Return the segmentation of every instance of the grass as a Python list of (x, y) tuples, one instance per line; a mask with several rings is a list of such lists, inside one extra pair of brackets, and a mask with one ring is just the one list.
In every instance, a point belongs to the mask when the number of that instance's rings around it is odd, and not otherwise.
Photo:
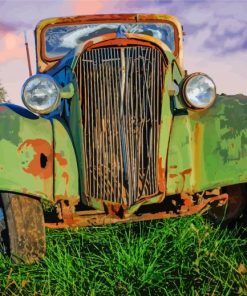
[(212, 226), (200, 216), (195, 215), (190, 217), (129, 224), (124, 224), (68, 230), (47, 230), (47, 256), (40, 263), (32, 265), (14, 265), (8, 257), (0, 255), (0, 290), (3, 295), (105, 295), (207, 295), (247, 295), (247, 238), (243, 233), (245, 229), (240, 230), (236, 228), (230, 230)]

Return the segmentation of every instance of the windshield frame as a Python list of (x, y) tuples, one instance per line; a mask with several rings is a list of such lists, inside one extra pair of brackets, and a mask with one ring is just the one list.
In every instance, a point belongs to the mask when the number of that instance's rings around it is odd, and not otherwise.
[[(124, 24), (131, 25), (138, 25), (136, 24), (145, 25), (149, 25), (147, 24), (154, 25), (162, 25), (162, 24), (170, 26), (173, 34), (174, 34), (173, 38), (174, 40), (173, 47), (174, 45), (174, 50), (170, 49), (175, 55), (176, 49), (176, 38), (174, 26), (167, 22), (137, 22), (139, 23), (134, 22), (122, 23), (112, 22), (110, 23), (89, 23), (91, 24), (85, 23), (86, 24), (78, 23), (68, 24), (50, 25), (46, 26), (42, 32), (43, 36), (42, 49), (42, 56), (44, 56), (45, 60), (50, 61), (56, 61), (62, 59), (68, 52), (77, 47), (72, 47), (68, 49), (67, 53), (63, 54), (64, 55), (59, 55), (52, 57), (48, 56), (48, 53), (46, 47), (46, 34), (49, 29), (55, 27), (77, 26), (81, 26), (86, 25), (84, 26), (91, 25), (115, 25), (120, 26)], [(86, 40), (82, 42), (86, 42), (89, 40), (95, 37), (90, 37)], [(156, 38), (159, 39), (159, 40), (167, 45), (162, 39)], [(140, 33), (141, 34), (149, 36), (149, 35), (144, 33)], [(110, 32), (112, 33), (117, 33), (114, 31)], [(138, 34), (140, 34), (139, 33), (135, 33)], [(102, 35), (97, 35), (100, 36)]]
[(49, 58), (45, 56), (45, 31), (49, 28), (53, 26), (77, 25), (88, 24), (108, 24), (117, 23), (121, 24), (132, 23), (165, 23), (170, 24), (173, 28), (174, 32), (175, 50), (173, 53), (175, 57), (182, 66), (183, 62), (183, 50), (182, 46), (183, 34), (182, 26), (176, 17), (170, 15), (160, 14), (109, 14), (105, 15), (90, 15), (82, 16), (64, 17), (45, 19), (40, 22), (36, 27), (35, 31), (36, 45), (36, 52), (37, 68), (40, 73), (46, 71), (52, 67), (60, 60), (64, 57)]

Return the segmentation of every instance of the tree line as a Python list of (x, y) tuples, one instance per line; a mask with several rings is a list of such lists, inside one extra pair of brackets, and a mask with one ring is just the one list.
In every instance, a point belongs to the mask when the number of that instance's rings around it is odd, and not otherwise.
[(0, 103), (8, 101), (7, 100), (7, 93), (5, 89), (2, 85), (0, 81)]

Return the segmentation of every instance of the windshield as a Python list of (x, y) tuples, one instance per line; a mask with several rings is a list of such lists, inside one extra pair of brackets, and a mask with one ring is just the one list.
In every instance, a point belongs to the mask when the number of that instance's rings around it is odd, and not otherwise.
[(75, 25), (53, 26), (46, 29), (45, 34), (45, 49), (46, 57), (53, 59), (64, 56), (66, 54), (73, 48), (77, 47), (79, 45), (83, 42), (94, 37), (109, 33), (116, 33), (122, 37), (124, 33), (130, 33), (143, 34), (151, 36), (161, 40), (170, 48), (173, 53), (175, 50), (175, 42), (174, 31), (173, 26), (167, 23), (134, 23), (132, 24), (87, 24)]

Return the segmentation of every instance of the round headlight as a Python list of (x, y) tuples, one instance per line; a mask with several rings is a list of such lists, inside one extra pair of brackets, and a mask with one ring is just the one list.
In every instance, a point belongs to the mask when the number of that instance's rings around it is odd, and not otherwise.
[(22, 98), (23, 102), (28, 109), (36, 113), (42, 114), (46, 114), (52, 111), (57, 108), (60, 102), (60, 92), (59, 88), (54, 80), (51, 76), (43, 74), (37, 74), (27, 79), (23, 86), (22, 91)]
[(216, 98), (216, 87), (213, 81), (210, 77), (205, 74), (201, 73), (193, 73), (185, 78), (182, 89), (182, 94), (185, 101), (188, 106), (194, 108), (201, 109), (205, 109), (211, 106), (215, 100)]

